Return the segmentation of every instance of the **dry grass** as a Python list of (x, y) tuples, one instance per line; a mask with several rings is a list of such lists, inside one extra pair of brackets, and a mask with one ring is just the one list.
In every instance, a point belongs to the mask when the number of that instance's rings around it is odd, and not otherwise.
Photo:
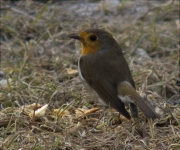
[[(34, 149), (32, 150), (50, 149), (54, 150), (71, 149), (75, 150), (100, 149), (104, 150), (113, 149), (142, 150), (146, 149), (171, 150), (180, 150), (180, 130), (179, 79), (179, 37), (180, 31), (179, 16), (179, 5), (178, 1), (165, 1), (161, 3), (153, 1), (137, 1), (133, 2), (129, 1), (124, 1), (115, 5), (111, 5), (103, 1), (95, 3), (84, 3), (78, 4), (74, 2), (39, 3), (27, 0), (29, 1), (18, 1), (12, 5), (7, 1), (2, 1), (0, 34), (1, 50), (1, 69), (5, 74), (2, 80), (7, 81), (7, 85), (0, 88), (0, 149), (6, 149), (10, 150), (21, 149)], [(75, 112), (79, 108), (85, 108), (89, 109), (100, 106), (84, 89), (76, 73), (69, 74), (67, 69), (72, 69), (77, 70), (77, 65), (79, 53), (79, 43), (75, 47), (75, 42), (67, 37), (67, 34), (78, 31), (83, 28), (91, 28), (89, 27), (105, 29), (110, 32), (121, 46), (132, 71), (137, 88), (140, 91), (147, 94), (149, 99), (163, 110), (164, 114), (163, 118), (152, 122), (144, 117), (140, 111), (138, 121), (123, 119), (119, 120), (118, 113), (112, 109), (100, 110), (82, 117), (77, 117)], [(29, 117), (25, 112), (22, 106), (32, 104), (32, 103), (49, 104), (48, 110), (44, 117), (37, 118)], [(63, 117), (59, 115), (52, 113), (53, 109), (62, 109), (66, 110), (70, 113)], [(147, 52), (147, 55), (140, 53), (139, 51)]]

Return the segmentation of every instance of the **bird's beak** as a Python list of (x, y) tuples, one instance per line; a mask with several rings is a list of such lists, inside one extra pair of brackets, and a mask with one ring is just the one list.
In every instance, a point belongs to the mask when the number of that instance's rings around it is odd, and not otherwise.
[(80, 36), (79, 36), (76, 34), (71, 34), (67, 36), (70, 38), (71, 38), (79, 40), (81, 39)]

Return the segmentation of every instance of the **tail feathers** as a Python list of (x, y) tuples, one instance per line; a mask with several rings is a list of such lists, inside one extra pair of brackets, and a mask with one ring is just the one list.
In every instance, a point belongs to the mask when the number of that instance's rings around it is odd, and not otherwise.
[(154, 119), (159, 118), (161, 117), (155, 112), (155, 110), (154, 105), (153, 107), (147, 99), (144, 99), (137, 94), (136, 95), (134, 98), (134, 101), (135, 103), (141, 110), (146, 117)]
[(143, 99), (136, 91), (129, 82), (125, 81), (121, 82), (118, 86), (118, 90), (117, 88), (119, 96), (122, 101), (127, 102), (125, 101), (131, 102), (138, 106), (144, 114), (146, 117), (154, 119), (159, 118), (161, 117), (155, 112), (155, 109), (150, 103), (147, 99)]

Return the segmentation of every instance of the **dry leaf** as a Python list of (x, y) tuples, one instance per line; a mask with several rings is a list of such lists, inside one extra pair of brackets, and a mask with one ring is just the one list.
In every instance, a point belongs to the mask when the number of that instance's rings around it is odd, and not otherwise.
[(53, 111), (53, 115), (54, 114), (61, 116), (61, 117), (66, 116), (70, 114), (68, 110), (60, 109), (54, 109)]
[(68, 133), (75, 134), (76, 134), (78, 130), (81, 126), (81, 123), (79, 121), (78, 123), (73, 125), (72, 128), (71, 127), (68, 131)]
[(79, 72), (76, 70), (74, 70), (70, 68), (68, 70), (67, 68), (67, 73), (70, 74), (75, 74)]
[(115, 128), (115, 133), (120, 133), (118, 132), (122, 131), (123, 127), (120, 125)]
[(76, 110), (75, 109), (76, 117), (84, 116), (86, 114), (90, 114), (95, 112), (99, 110), (99, 108), (95, 108), (89, 109), (80, 108)]
[(26, 106), (22, 106), (22, 108), (31, 110), (35, 110), (42, 107), (42, 105), (38, 103), (34, 103)]
[(28, 113), (27, 114), (32, 118), (33, 117), (37, 118), (41, 118), (41, 117), (45, 116), (46, 111), (48, 107), (48, 104), (47, 104), (42, 107), (36, 110), (35, 109), (35, 113), (34, 110), (32, 110)]

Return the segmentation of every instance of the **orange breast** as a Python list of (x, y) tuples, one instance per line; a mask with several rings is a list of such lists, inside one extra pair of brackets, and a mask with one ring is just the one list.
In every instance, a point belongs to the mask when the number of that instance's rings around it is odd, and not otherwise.
[(87, 45), (83, 43), (81, 43), (82, 48), (81, 55), (90, 54), (95, 52), (101, 50), (101, 44), (97, 45), (99, 44), (95, 44)]

